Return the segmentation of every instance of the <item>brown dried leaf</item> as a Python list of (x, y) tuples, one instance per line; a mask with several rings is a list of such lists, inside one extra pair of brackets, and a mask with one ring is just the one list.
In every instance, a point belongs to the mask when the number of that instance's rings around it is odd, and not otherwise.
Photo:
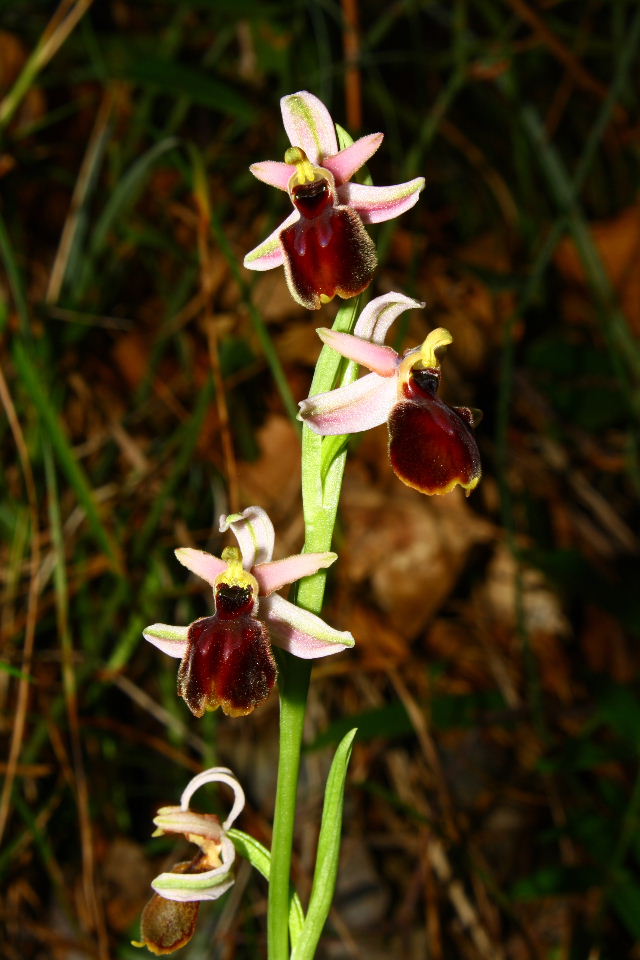
[(611, 677), (617, 684), (632, 684), (637, 678), (637, 653), (617, 618), (612, 614), (596, 606), (587, 606), (584, 625), (580, 640), (588, 668), (596, 675), (604, 674)]
[(124, 837), (116, 837), (108, 848), (100, 870), (102, 882), (105, 886), (105, 900), (108, 920), (111, 927), (121, 932), (126, 931), (136, 919), (151, 893), (150, 882), (154, 875), (154, 869), (147, 859), (141, 846)]
[[(521, 571), (523, 596), (522, 603), (525, 629), (530, 633), (554, 633), (565, 636), (569, 631), (569, 624), (564, 614), (558, 597), (548, 584), (541, 572), (529, 567), (524, 567)], [(496, 550), (488, 569), (486, 581), (480, 589), (482, 593), (482, 605), (486, 615), (492, 620), (515, 628), (517, 599), (516, 586), (517, 566), (512, 552), (504, 545), (500, 545)]]
[[(501, 639), (507, 653), (509, 646), (516, 656), (516, 663), (521, 664), (520, 641), (517, 637), (517, 620), (520, 609), (523, 620), (522, 626), (529, 636), (536, 655), (544, 689), (566, 702), (571, 701), (575, 693), (572, 684), (570, 665), (563, 641), (570, 632), (570, 626), (558, 597), (540, 571), (525, 566), (520, 572), (520, 587), (517, 581), (518, 573), (515, 558), (505, 545), (499, 545), (488, 567), (486, 580), (477, 589), (474, 600), (477, 614), (494, 640)], [(518, 599), (518, 588), (523, 592)]]
[(259, 459), (250, 463), (245, 462), (238, 465), (239, 479), (243, 503), (261, 505), (266, 509), (275, 525), (278, 526), (278, 520), (294, 512), (300, 489), (300, 442), (299, 437), (292, 423), (285, 417), (273, 414), (269, 417), (256, 435), (262, 452)]
[[(411, 652), (405, 636), (394, 626), (390, 624), (386, 616), (371, 606), (360, 603), (350, 604), (346, 596), (341, 595), (336, 603), (327, 609), (327, 620), (338, 629), (349, 629), (356, 639), (358, 669), (387, 671), (408, 660)], [(356, 660), (351, 661), (343, 664), (348, 671), (355, 668)]]
[(419, 632), (450, 595), (473, 545), (492, 537), (492, 526), (474, 514), (461, 491), (457, 490), (447, 496), (428, 498), (396, 481), (388, 491), (372, 486), (363, 476), (362, 471), (352, 470), (345, 484), (343, 515), (345, 526), (345, 544), (341, 551), (342, 573), (357, 584), (369, 583), (376, 602), (388, 615), (391, 623), (406, 637)]
[(283, 270), (279, 269), (266, 272), (260, 274), (253, 288), (253, 302), (268, 323), (294, 318), (299, 318), (302, 313), (307, 314), (293, 299), (286, 283)]
[[(614, 218), (593, 223), (590, 227), (592, 238), (613, 286), (618, 294), (623, 309), (635, 333), (640, 335), (640, 273), (637, 268), (638, 259), (640, 255), (640, 203), (623, 211)], [(555, 256), (555, 263), (565, 279), (581, 287), (585, 287), (587, 282), (583, 264), (572, 238), (567, 236), (558, 246)], [(571, 303), (583, 313), (585, 302), (581, 299), (576, 303), (575, 295), (572, 301), (568, 301), (567, 312)]]

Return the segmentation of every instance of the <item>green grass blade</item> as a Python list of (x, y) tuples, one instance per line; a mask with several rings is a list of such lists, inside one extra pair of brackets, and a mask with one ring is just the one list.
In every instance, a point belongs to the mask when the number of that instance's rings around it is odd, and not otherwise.
[(173, 468), (162, 489), (151, 505), (148, 515), (142, 530), (136, 539), (135, 560), (139, 560), (142, 556), (155, 532), (161, 518), (165, 503), (188, 468), (195, 450), (205, 416), (214, 395), (213, 382), (209, 377), (197, 397), (192, 417), (185, 426), (180, 448), (174, 458)]
[(90, 249), (79, 281), (74, 291), (76, 299), (80, 298), (85, 291), (90, 281), (95, 263), (105, 245), (110, 232), (123, 211), (134, 203), (142, 189), (153, 166), (161, 156), (176, 148), (180, 141), (175, 137), (168, 137), (157, 143), (133, 163), (114, 188), (98, 220), (91, 239)]
[(173, 97), (177, 95), (186, 97), (191, 101), (238, 119), (249, 125), (255, 121), (256, 111), (248, 99), (230, 85), (212, 76), (206, 70), (184, 65), (176, 61), (147, 54), (141, 57), (132, 53), (129, 60), (117, 71), (118, 76), (160, 93), (170, 93)]
[(301, 426), (297, 420), (298, 408), (293, 396), (281, 361), (262, 315), (253, 302), (249, 286), (245, 280), (220, 222), (216, 215), (212, 219), (212, 227), (216, 239), (220, 248), (227, 259), (232, 273), (241, 290), (243, 299), (247, 307), (253, 327), (260, 342), (264, 354), (279, 392), (285, 410), (298, 430)]
[(85, 511), (88, 523), (98, 543), (112, 561), (116, 572), (121, 572), (121, 560), (118, 547), (102, 522), (87, 475), (77, 460), (61, 422), (51, 403), (51, 398), (47, 391), (47, 387), (20, 340), (15, 340), (13, 354), (16, 367), (37, 410), (60, 464), (76, 494), (79, 502)]
[(29, 328), (29, 313), (21, 275), (18, 267), (9, 235), (2, 217), (0, 215), (0, 256), (4, 265), (14, 301), (20, 320), (22, 331), (27, 332)]

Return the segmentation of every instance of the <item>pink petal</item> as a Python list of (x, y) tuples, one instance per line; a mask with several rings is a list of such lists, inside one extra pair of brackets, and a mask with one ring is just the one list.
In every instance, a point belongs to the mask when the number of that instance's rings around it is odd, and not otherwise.
[(144, 638), (167, 655), (177, 658), (182, 659), (186, 652), (188, 644), (188, 627), (167, 625), (167, 624), (156, 623), (146, 628), (143, 632)]
[(384, 133), (375, 133), (361, 138), (349, 146), (332, 156), (324, 156), (322, 160), (322, 166), (330, 170), (333, 174), (338, 185), (347, 181), (364, 165), (377, 150), (383, 141)]
[(175, 550), (175, 555), (179, 562), (193, 573), (205, 580), (213, 587), (216, 579), (227, 567), (227, 563), (219, 558), (207, 552), (192, 548), (180, 548)]
[(351, 634), (346, 631), (336, 631), (317, 616), (297, 606), (275, 594), (261, 602), (260, 614), (267, 624), (274, 644), (303, 659), (314, 659), (334, 654), (353, 646), (355, 642)]
[(265, 271), (284, 264), (284, 256), (280, 240), (280, 234), (283, 230), (297, 222), (301, 216), (295, 208), (290, 214), (265, 240), (248, 253), (243, 260), (245, 268), (258, 271)]
[(236, 538), (242, 554), (244, 568), (250, 570), (257, 564), (268, 563), (272, 559), (275, 539), (274, 528), (266, 512), (258, 506), (251, 506), (240, 513), (221, 517), (219, 527), (221, 533), (231, 529)]
[(295, 167), (282, 162), (272, 161), (263, 161), (251, 165), (249, 169), (252, 174), (258, 179), (268, 184), (286, 192), (288, 189), (288, 184), (291, 177), (295, 171)]
[(337, 154), (338, 146), (335, 129), (332, 118), (324, 104), (312, 94), (306, 91), (300, 91), (294, 94), (283, 97), (280, 102), (283, 122), (291, 144), (302, 148), (312, 164), (318, 164), (324, 156)]
[(338, 558), (336, 553), (327, 552), (325, 553), (311, 553), (296, 555), (280, 560), (258, 565), (252, 571), (258, 582), (260, 598), (266, 597), (286, 585), (313, 574), (320, 570), (328, 567)]
[(397, 377), (384, 378), (375, 373), (371, 373), (349, 385), (326, 393), (316, 395), (300, 403), (299, 419), (303, 420), (314, 432), (323, 435), (337, 435), (364, 431), (385, 422), (397, 399)]
[(392, 376), (396, 373), (399, 362), (399, 356), (393, 348), (369, 341), (360, 337), (324, 328), (315, 330), (323, 342), (347, 358), (365, 366), (382, 377)]
[(406, 183), (385, 187), (369, 186), (353, 183), (345, 183), (336, 189), (341, 202), (354, 208), (360, 215), (364, 223), (376, 223), (391, 219), (403, 213), (414, 206), (425, 183), (424, 178), (420, 177)]
[[(398, 292), (391, 292), (372, 301), (364, 308), (357, 321), (354, 330), (354, 335), (377, 344), (384, 343), (389, 328), (394, 320), (405, 310), (424, 308), (425, 304), (414, 300)], [(383, 375), (382, 370), (370, 367)]]

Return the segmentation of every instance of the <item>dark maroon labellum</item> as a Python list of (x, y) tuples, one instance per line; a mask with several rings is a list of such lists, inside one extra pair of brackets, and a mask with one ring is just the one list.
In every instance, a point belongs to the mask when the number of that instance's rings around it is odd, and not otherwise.
[(328, 206), (332, 205), (332, 196), (330, 186), (327, 180), (322, 177), (309, 183), (295, 185), (292, 189), (293, 203), (303, 216), (308, 219), (316, 219)]
[(308, 309), (319, 309), (322, 302), (333, 298), (336, 294), (344, 298), (350, 298), (360, 293), (369, 285), (377, 263), (375, 247), (356, 211), (344, 206), (332, 206), (308, 219), (297, 201), (296, 204), (303, 214), (300, 220), (280, 233), (280, 239), (285, 257), (285, 271), (291, 290), (297, 301)]
[(437, 370), (412, 370), (408, 382), (403, 386), (406, 398), (395, 405), (388, 420), (389, 436), (389, 453), (393, 468), (399, 478), (408, 485), (426, 494), (442, 494), (451, 491), (458, 483), (468, 491), (475, 487), (481, 475), (480, 457), (475, 439), (465, 419), (436, 395), (439, 379)]
[(251, 588), (219, 583), (216, 587), (216, 614), (197, 620), (189, 626), (187, 651), (181, 663), (178, 674), (178, 690), (195, 716), (201, 717), (206, 710), (221, 706), (224, 713), (230, 716), (245, 716), (268, 696), (276, 680), (277, 672), (267, 628), (253, 614), (254, 603)]

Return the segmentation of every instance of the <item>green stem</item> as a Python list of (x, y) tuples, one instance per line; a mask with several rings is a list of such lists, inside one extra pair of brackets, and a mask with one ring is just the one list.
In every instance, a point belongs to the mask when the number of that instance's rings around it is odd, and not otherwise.
[(271, 853), (273, 867), (270, 878), (268, 912), (268, 960), (286, 960), (289, 956), (289, 933), (288, 926), (290, 875), (301, 748), (311, 667), (310, 663), (283, 652), (279, 657), (280, 723), (280, 751)]
[[(268, 960), (289, 960), (288, 918), (291, 864), (301, 750), (311, 663), (284, 652), (279, 655), (280, 726), (280, 752), (271, 855), (273, 869), (270, 877), (268, 915)], [(305, 552), (322, 552), (330, 550), (347, 452), (346, 444), (340, 447), (323, 477), (323, 445), (325, 440), (304, 425), (302, 443), (302, 485), (305, 526)], [(325, 346), (320, 355), (309, 395), (331, 389), (339, 378), (339, 384), (351, 382), (357, 374), (357, 365), (348, 363), (339, 377), (343, 361), (338, 353)], [(297, 605), (318, 615), (322, 608), (326, 576), (324, 570), (300, 582), (296, 596)], [(349, 332), (355, 324), (359, 302), (359, 298), (344, 304), (338, 312), (333, 329)]]

